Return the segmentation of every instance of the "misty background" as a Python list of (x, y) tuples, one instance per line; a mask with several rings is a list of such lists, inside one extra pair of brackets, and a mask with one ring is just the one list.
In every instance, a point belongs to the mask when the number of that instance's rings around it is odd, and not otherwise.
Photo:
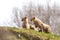
[[(60, 34), (60, 4), (59, 0), (0, 0), (0, 26), (9, 26), (13, 27), (13, 26), (17, 27), (21, 27), (22, 25), (21, 18), (25, 16), (26, 16), (30, 19), (31, 16), (35, 16), (41, 20), (45, 23), (51, 26), (52, 30), (55, 34)], [(29, 19), (29, 23), (33, 24), (30, 22), (30, 21)]]

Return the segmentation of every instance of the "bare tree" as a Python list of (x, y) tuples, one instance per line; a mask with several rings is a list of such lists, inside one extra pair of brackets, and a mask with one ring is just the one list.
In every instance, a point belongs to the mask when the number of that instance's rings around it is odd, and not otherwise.
[[(13, 22), (19, 27), (21, 26), (21, 18), (25, 16), (28, 17), (30, 19), (32, 16), (35, 16), (37, 17), (45, 23), (49, 25), (50, 25), (54, 33), (60, 33), (59, 31), (60, 31), (59, 29), (60, 27), (59, 27), (60, 25), (59, 24), (60, 24), (60, 21), (59, 21), (60, 20), (59, 18), (60, 18), (60, 10), (58, 6), (54, 4), (52, 7), (51, 6), (49, 6), (49, 4), (47, 5), (47, 8), (41, 5), (38, 5), (37, 6), (32, 3), (28, 4), (28, 6), (25, 5), (23, 8), (22, 11), (19, 9), (18, 8), (13, 8), (13, 14), (14, 16), (13, 16)], [(31, 23), (29, 19), (29, 23)], [(49, 2), (48, 2), (49, 3)]]
[(20, 26), (21, 22), (21, 19), (22, 15), (19, 9), (15, 7), (14, 9), (13, 7), (13, 24), (14, 22), (16, 26), (20, 27), (21, 25)]

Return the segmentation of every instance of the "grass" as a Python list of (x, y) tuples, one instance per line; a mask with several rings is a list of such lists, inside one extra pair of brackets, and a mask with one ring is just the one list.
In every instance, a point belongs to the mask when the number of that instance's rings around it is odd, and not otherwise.
[(46, 33), (42, 32), (38, 32), (30, 29), (23, 29), (13, 28), (8, 29), (12, 31), (12, 32), (21, 34), (21, 38), (19, 39), (24, 40), (60, 40), (60, 36), (51, 34)]
[[(42, 32), (38, 32), (34, 30), (21, 28), (9, 27), (0, 27), (0, 40), (60, 40), (60, 36), (51, 34), (46, 33)], [(19, 36), (20, 33), (20, 38)]]

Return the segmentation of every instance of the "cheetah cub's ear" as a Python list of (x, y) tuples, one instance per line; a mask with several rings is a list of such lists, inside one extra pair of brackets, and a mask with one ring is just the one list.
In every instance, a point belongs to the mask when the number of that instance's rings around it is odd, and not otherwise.
[(32, 18), (35, 19), (35, 17)]
[(27, 17), (24, 18), (27, 19)]

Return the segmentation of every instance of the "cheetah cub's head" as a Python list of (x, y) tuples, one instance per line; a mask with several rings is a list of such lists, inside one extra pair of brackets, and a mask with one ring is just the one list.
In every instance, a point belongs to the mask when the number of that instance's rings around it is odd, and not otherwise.
[(26, 21), (27, 19), (27, 17), (23, 17), (21, 21)]
[(36, 19), (36, 17), (32, 17), (31, 20), (31, 21), (35, 21)]

